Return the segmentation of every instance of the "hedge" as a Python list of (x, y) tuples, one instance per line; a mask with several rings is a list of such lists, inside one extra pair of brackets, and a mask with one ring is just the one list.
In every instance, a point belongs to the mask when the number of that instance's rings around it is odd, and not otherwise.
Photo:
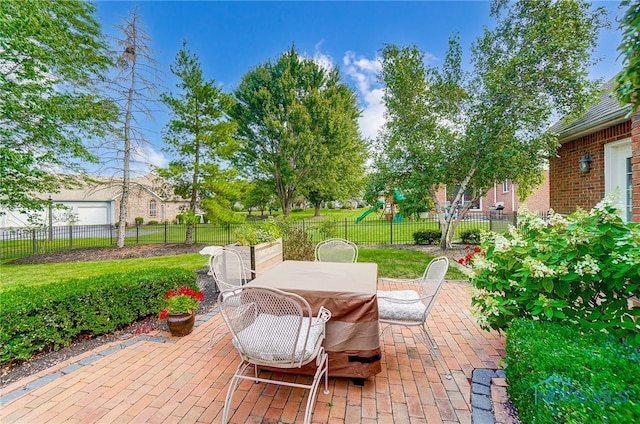
[(0, 364), (4, 365), (16, 361), (26, 360), (38, 352), (56, 350), (68, 345), (79, 335), (97, 336), (115, 331), (143, 318), (159, 313), (164, 303), (164, 295), (167, 291), (185, 285), (197, 290), (197, 276), (194, 272), (178, 268), (152, 268), (130, 272), (109, 274), (83, 279), (74, 279), (46, 285), (18, 287), (3, 292), (0, 304)]
[(442, 235), (441, 230), (421, 230), (413, 233), (413, 237), (415, 244), (420, 245), (426, 245), (438, 243), (440, 242)]
[(608, 334), (569, 323), (544, 322), (532, 320), (518, 319), (509, 324), (506, 334), (506, 375), (510, 399), (518, 411), (518, 417), (522, 422), (539, 424), (554, 423), (623, 423), (640, 422), (640, 386), (637, 381), (640, 374), (640, 354), (637, 349), (622, 343), (616, 338)]

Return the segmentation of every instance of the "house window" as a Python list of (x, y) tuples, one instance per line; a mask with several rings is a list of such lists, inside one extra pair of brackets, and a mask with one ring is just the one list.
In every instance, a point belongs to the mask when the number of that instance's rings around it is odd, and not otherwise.
[(155, 200), (150, 200), (149, 205), (149, 216), (152, 217), (156, 217), (157, 215), (157, 204)]
[(502, 184), (502, 192), (504, 193), (508, 193), (509, 191), (509, 180), (507, 179), (505, 179)]

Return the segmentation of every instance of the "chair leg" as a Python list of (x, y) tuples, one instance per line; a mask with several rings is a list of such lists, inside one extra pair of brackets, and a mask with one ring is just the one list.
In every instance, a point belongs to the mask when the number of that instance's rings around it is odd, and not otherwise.
[[(222, 322), (213, 329), (211, 335), (208, 345), (208, 350), (211, 350), (216, 343), (225, 336), (229, 332), (226, 328), (226, 323)], [(219, 314), (220, 305), (218, 303), (214, 309), (218, 309)], [(224, 332), (219, 330), (224, 329)]]
[(324, 393), (328, 395), (328, 355), (326, 352), (322, 351), (318, 356), (316, 360), (316, 372), (314, 376), (313, 381), (309, 389), (310, 391), (306, 406), (304, 418), (304, 424), (310, 424), (319, 386), (322, 380), (323, 375), (324, 373), (325, 387)]
[(428, 348), (432, 357), (436, 358), (445, 374), (445, 379), (449, 380), (453, 379), (451, 373), (440, 354), (439, 350), (435, 342), (429, 334), (427, 330), (424, 325), (420, 326), (421, 331), (425, 340), (425, 344)]
[(225, 400), (223, 411), (222, 423), (224, 424), (228, 423), (229, 413), (232, 401), (233, 396), (241, 380), (238, 376), (242, 374), (246, 368), (248, 364), (242, 361), (238, 366), (229, 384), (229, 386)]

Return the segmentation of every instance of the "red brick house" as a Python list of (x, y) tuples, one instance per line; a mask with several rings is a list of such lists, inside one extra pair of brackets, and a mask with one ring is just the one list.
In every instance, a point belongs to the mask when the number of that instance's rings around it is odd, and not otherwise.
[(640, 112), (627, 117), (627, 109), (620, 107), (612, 92), (614, 82), (612, 78), (604, 87), (604, 92), (597, 103), (590, 108), (582, 118), (569, 123), (561, 121), (553, 126), (552, 130), (557, 131), (561, 145), (556, 156), (550, 159), (549, 181), (550, 185), (550, 207), (559, 213), (572, 213), (578, 206), (589, 211), (605, 196), (617, 188), (624, 209), (623, 216), (626, 221), (640, 222)]

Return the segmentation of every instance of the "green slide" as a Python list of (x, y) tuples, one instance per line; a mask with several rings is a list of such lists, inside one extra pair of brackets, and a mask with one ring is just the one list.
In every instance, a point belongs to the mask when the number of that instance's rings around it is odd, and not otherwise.
[(376, 204), (366, 211), (363, 214), (356, 218), (355, 222), (356, 224), (363, 220), (363, 219), (371, 213), (377, 211), (379, 208), (384, 206), (384, 203), (380, 201), (379, 200)]

